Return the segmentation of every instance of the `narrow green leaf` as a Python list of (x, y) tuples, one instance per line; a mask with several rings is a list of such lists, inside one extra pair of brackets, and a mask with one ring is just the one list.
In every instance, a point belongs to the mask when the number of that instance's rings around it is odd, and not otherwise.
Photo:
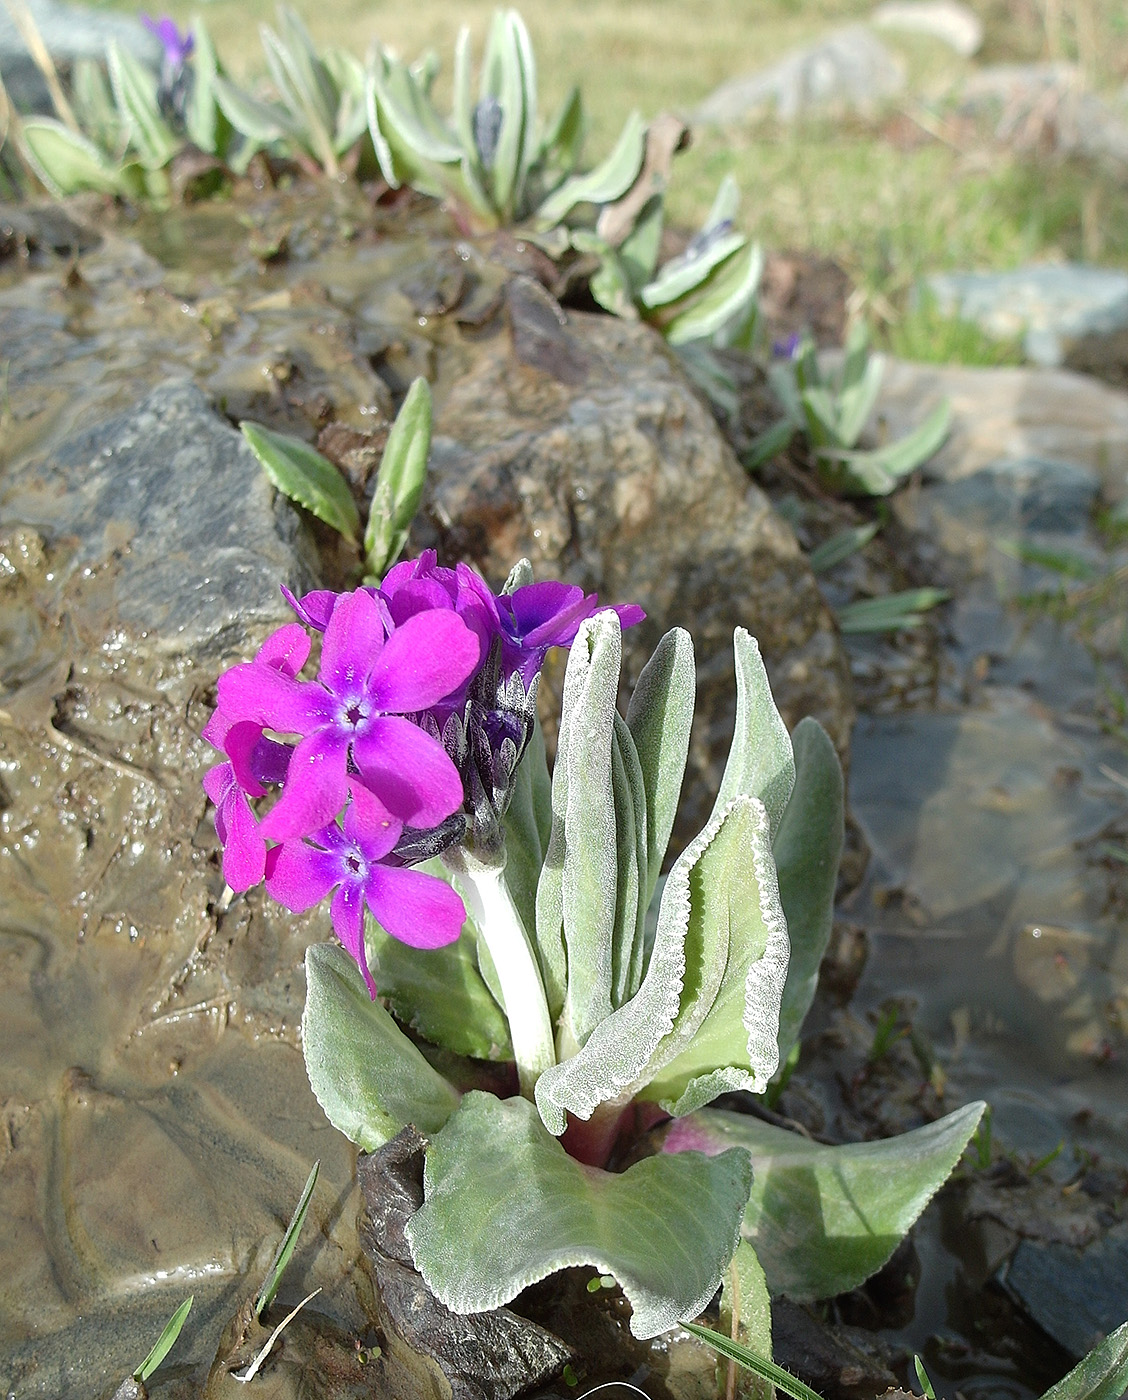
[(379, 468), (364, 539), (366, 565), (370, 574), (379, 579), (399, 556), (405, 544), (424, 489), (432, 426), (432, 396), (427, 380), (419, 376), (412, 383), (389, 434)]
[(1119, 1400), (1128, 1386), (1128, 1321), (1118, 1328), (1096, 1347), (1064, 1378), (1043, 1395), (1042, 1400)]
[(641, 673), (629, 703), (626, 721), (636, 744), (646, 797), (647, 845), (645, 904), (650, 905), (675, 819), (687, 758), (694, 710), (696, 677), (692, 639), (687, 631), (677, 628), (665, 634)]
[(263, 1283), (254, 1301), (255, 1317), (260, 1317), (273, 1301), (295, 1248), (306, 1217), (318, 1176), (321, 1163), (318, 1159), (311, 1169), (301, 1195), (265, 1276)]
[(745, 1114), (705, 1109), (674, 1127), (683, 1145), (711, 1152), (740, 1145), (748, 1152), (755, 1177), (741, 1232), (755, 1249), (773, 1295), (783, 1294), (800, 1301), (835, 1296), (858, 1286), (883, 1265), (958, 1162), (986, 1106), (977, 1101), (937, 1121), (894, 1138), (836, 1146), (823, 1145)]
[(463, 155), (462, 148), (452, 137), (442, 120), (408, 68), (397, 59), (386, 59), (387, 67), (382, 71), (378, 65), (372, 73), (374, 91), (380, 114), (381, 126), (387, 125), (387, 135), (397, 135), (406, 152), (421, 164), (458, 165)]
[[(290, 43), (285, 42), (266, 24), (260, 24), (260, 36), (272, 81), (289, 113), (303, 145), (329, 174), (336, 174), (336, 161), (332, 140), (335, 112), (330, 108), (317, 61), (300, 21), (290, 11), (286, 26)], [(288, 17), (284, 8), (280, 12), (280, 21)]]
[(733, 634), (737, 685), (737, 703), (733, 739), (713, 811), (714, 817), (738, 794), (749, 794), (760, 799), (766, 807), (774, 836), (795, 781), (795, 766), (790, 737), (775, 704), (757, 641), (744, 628), (737, 628)]
[(149, 168), (159, 169), (169, 162), (181, 143), (165, 121), (159, 109), (156, 77), (115, 40), (110, 40), (107, 52), (109, 71), (115, 99), (142, 164)]
[(848, 391), (864, 379), (870, 362), (870, 338), (868, 326), (862, 318), (855, 319), (848, 329), (839, 381), (841, 391)]
[(323, 53), (320, 61), (336, 92), (336, 114), (333, 132), (333, 146), (337, 155), (344, 155), (363, 135), (367, 126), (366, 96), (367, 72), (363, 63), (351, 52), (331, 47)]
[(781, 1063), (785, 1061), (799, 1038), (801, 1026), (815, 995), (820, 964), (832, 931), (837, 874), (844, 837), (844, 781), (838, 755), (825, 729), (809, 716), (797, 725), (792, 740), (796, 771), (795, 785), (772, 844), (781, 900), (788, 927), (790, 955), (781, 1006), (778, 1042)]
[(815, 574), (827, 572), (860, 550), (874, 538), (881, 527), (882, 522), (878, 520), (860, 526), (848, 528), (836, 533), (811, 552), (808, 563)]
[(914, 1355), (914, 1366), (918, 1380), (921, 1385), (925, 1400), (936, 1400), (935, 1391), (924, 1365), (919, 1355)]
[[(500, 86), (497, 96), (501, 110), (501, 119), (492, 167), (489, 172), (495, 206), (504, 222), (512, 222), (517, 212), (527, 167), (526, 160), (527, 131), (535, 122), (535, 74), (526, 73), (525, 65), (531, 58), (527, 32), (514, 11), (502, 13), (498, 33), (497, 57)], [(530, 93), (534, 104), (531, 109), (528, 104)]]
[(471, 62), (470, 31), (468, 26), (462, 25), (456, 41), (453, 70), (453, 97), (451, 118), (454, 131), (462, 148), (464, 158), (472, 168), (479, 183), (483, 175), (473, 126), (474, 104), (471, 92)]
[(128, 136), (116, 106), (102, 63), (91, 58), (78, 58), (73, 65), (71, 99), (81, 130), (95, 145), (106, 152), (122, 148)]
[(684, 309), (679, 307), (672, 319), (663, 319), (661, 329), (668, 342), (674, 346), (720, 335), (723, 343), (725, 330), (732, 323), (745, 324), (754, 304), (763, 268), (763, 255), (759, 244), (749, 243), (717, 268), (702, 285), (686, 297)]
[(944, 401), (912, 432), (905, 437), (878, 449), (855, 451), (829, 451), (823, 454), (832, 459), (831, 473), (837, 487), (857, 494), (888, 495), (904, 477), (928, 461), (943, 443), (949, 432), (951, 415), (949, 402)]
[(571, 174), (579, 163), (586, 129), (581, 93), (578, 85), (573, 85), (545, 129), (538, 158), (543, 170), (559, 182), (560, 178)]
[(646, 139), (646, 126), (638, 112), (631, 112), (614, 148), (608, 157), (590, 172), (571, 176), (544, 200), (536, 212), (536, 223), (544, 229), (563, 221), (576, 205), (583, 203), (604, 204), (620, 198), (636, 179), (643, 162)]
[(755, 437), (741, 458), (743, 464), (749, 472), (754, 472), (765, 463), (788, 447), (795, 433), (795, 426), (790, 418), (784, 417), (768, 427)]
[(219, 114), (215, 94), (215, 81), (219, 74), (218, 58), (210, 35), (201, 17), (195, 16), (191, 28), (193, 38), (193, 79), (185, 111), (185, 126), (190, 140), (199, 149), (213, 155), (219, 154), (220, 144)]
[(159, 1367), (177, 1340), (194, 1302), (194, 1295), (187, 1298), (176, 1310), (165, 1326), (160, 1336), (142, 1363), (133, 1373), (133, 1379), (144, 1384)]
[(711, 1329), (692, 1322), (683, 1321), (682, 1326), (693, 1335), (713, 1348), (721, 1355), (736, 1362), (771, 1383), (795, 1400), (821, 1400), (820, 1396), (795, 1377), (754, 1351)]
[(240, 423), (241, 431), (272, 483), (289, 498), (297, 502), (340, 533), (351, 543), (356, 543), (360, 524), (359, 514), (348, 485), (336, 466), (300, 439), (273, 431), (249, 420)]
[(640, 289), (653, 279), (660, 249), (664, 218), (663, 196), (657, 193), (647, 201), (635, 222), (634, 226), (618, 248), (619, 259), (628, 277), (632, 288)]
[(949, 599), (949, 591), (933, 588), (920, 588), (896, 593), (877, 598), (861, 600), (843, 607), (838, 611), (838, 626), (844, 634), (853, 634), (900, 630), (919, 626), (923, 620), (922, 613)]
[(376, 1150), (410, 1123), (424, 1133), (436, 1132), (458, 1105), (459, 1095), (428, 1063), (380, 1003), (371, 1001), (362, 976), (349, 954), (334, 944), (310, 945), (306, 954), (307, 995), (302, 1021), (302, 1044), (308, 1076), (315, 1096), (332, 1125), (367, 1152)]
[(24, 153), (36, 174), (53, 194), (61, 196), (87, 189), (109, 194), (126, 193), (119, 166), (92, 142), (55, 119), (47, 117), (26, 117), (21, 123), (21, 142)]
[[(425, 951), (416, 950), (389, 936), (367, 913), (365, 922), (367, 961), (381, 996), (400, 1022), (429, 1041), (458, 1054), (484, 1060), (501, 1060), (511, 1058), (508, 1024), (499, 1004), (486, 985), (478, 966), (478, 935), (472, 921), (468, 919), (458, 940), (441, 948)], [(449, 873), (437, 858), (416, 868), (449, 881)]]
[(818, 449), (825, 448), (834, 452), (836, 459), (844, 446), (838, 439), (838, 420), (836, 403), (829, 389), (820, 384), (809, 384), (801, 390), (800, 399), (808, 438), (812, 446)]
[(580, 1165), (548, 1134), (527, 1100), (470, 1092), (442, 1130), (433, 1136), (426, 1155), (423, 1205), (406, 1227), (414, 1259), (430, 1289), (456, 1314), (500, 1307), (527, 1286), (561, 1268), (588, 1265), (617, 1279), (632, 1306), (631, 1330), (637, 1337), (650, 1338), (697, 1314), (710, 1301), (735, 1247), (749, 1184), (748, 1158), (744, 1153), (658, 1155), (646, 1158), (619, 1175)]

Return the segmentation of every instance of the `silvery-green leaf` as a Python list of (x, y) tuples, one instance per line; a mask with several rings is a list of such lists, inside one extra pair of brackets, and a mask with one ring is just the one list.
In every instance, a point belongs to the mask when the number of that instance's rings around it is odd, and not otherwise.
[(731, 223), (735, 218), (739, 209), (740, 193), (737, 183), (731, 174), (726, 174), (721, 182), (703, 227), (705, 233), (724, 223)]
[(494, 204), (504, 219), (511, 220), (517, 214), (531, 151), (531, 140), (535, 122), (535, 67), (527, 31), (514, 10), (502, 14), (498, 38), (497, 54), (500, 89), (496, 94), (501, 106), (501, 122), (491, 173)]
[(920, 588), (863, 600), (844, 606), (838, 610), (838, 625), (843, 634), (855, 634), (902, 630), (919, 626), (923, 620), (922, 613), (947, 600), (951, 595), (945, 590), (933, 588)]
[(124, 193), (122, 177), (118, 165), (92, 142), (55, 119), (47, 117), (26, 117), (21, 123), (21, 144), (29, 163), (47, 188), (57, 195), (70, 194), (87, 189), (110, 194)]
[(363, 63), (348, 51), (332, 48), (323, 53), (321, 62), (337, 93), (336, 112), (333, 134), (333, 144), (337, 155), (344, 155), (363, 135), (367, 125), (366, 94), (367, 75)]
[(214, 87), (219, 71), (217, 55), (210, 34), (199, 16), (193, 19), (191, 29), (193, 40), (192, 83), (185, 110), (185, 125), (189, 138), (198, 149), (213, 155), (219, 152), (219, 116)]
[[(365, 916), (367, 960), (381, 996), (402, 1023), (431, 1042), (457, 1054), (485, 1060), (504, 1060), (512, 1057), (507, 1020), (484, 981), (478, 967), (478, 937), (472, 921), (467, 920), (459, 940), (432, 951), (412, 948), (389, 936), (370, 915)], [(434, 860), (417, 867), (425, 872), (449, 880), (441, 861)]]
[(299, 438), (273, 431), (246, 419), (240, 425), (243, 434), (272, 483), (280, 490), (336, 530), (352, 543), (356, 542), (360, 527), (359, 513), (347, 484), (337, 467)]
[(690, 1112), (723, 1093), (741, 1088), (761, 1092), (778, 1067), (778, 1018), (788, 959), (788, 938), (771, 854), (768, 817), (760, 800), (743, 794), (733, 801), (712, 840), (699, 855), (690, 883), (690, 910), (681, 1014), (672, 1032), (654, 1058), (642, 1096), (677, 1116)]
[(884, 374), (885, 360), (883, 356), (875, 354), (868, 358), (862, 376), (839, 393), (838, 398), (837, 433), (841, 445), (847, 448), (854, 448), (875, 406)]
[(397, 415), (383, 451), (364, 537), (365, 561), (369, 573), (379, 579), (398, 558), (404, 546), (424, 489), (432, 426), (432, 396), (427, 380), (419, 376), (413, 382)]
[(453, 70), (453, 98), (451, 119), (454, 130), (463, 150), (463, 158), (473, 171), (480, 183), (483, 175), (475, 138), (473, 121), (474, 103), (471, 94), (471, 64), (470, 31), (468, 26), (461, 26), (456, 43)]
[(691, 341), (676, 347), (676, 354), (690, 380), (704, 392), (714, 406), (719, 409), (732, 421), (736, 421), (739, 413), (740, 394), (733, 376), (717, 355), (713, 343), (706, 341)]
[(635, 1096), (673, 1100), (675, 1110), (707, 1101), (710, 1085), (763, 1089), (776, 1068), (778, 1013), (786, 971), (787, 940), (769, 848), (767, 814), (757, 798), (739, 795), (682, 853), (665, 881), (651, 954), (637, 995), (598, 1024), (580, 1051), (543, 1072), (536, 1086), (536, 1102), (549, 1131), (563, 1132), (565, 1110), (586, 1121), (600, 1104), (625, 1101)]
[(863, 548), (875, 537), (881, 527), (881, 520), (876, 520), (859, 526), (847, 528), (838, 532), (811, 551), (808, 560), (812, 571), (816, 574), (827, 572)]
[(319, 71), (320, 65), (311, 49), (307, 52), (308, 39), (301, 30), (289, 28), (292, 42), (286, 43), (267, 25), (261, 24), (260, 36), (272, 80), (301, 135), (302, 143), (327, 171), (335, 173), (336, 161), (332, 140), (335, 114), (327, 98), (327, 81)]
[(847, 333), (839, 380), (840, 392), (848, 390), (857, 384), (865, 377), (870, 359), (870, 340), (868, 327), (864, 319), (858, 318), (852, 322)]
[(634, 303), (634, 291), (630, 277), (616, 250), (597, 234), (587, 230), (573, 230), (571, 236), (571, 244), (577, 251), (592, 253), (599, 257), (599, 266), (589, 281), (589, 289), (594, 300), (611, 314), (626, 320), (638, 320), (638, 313)]
[(410, 65), (410, 72), (420, 91), (425, 97), (430, 98), (434, 83), (441, 69), (441, 62), (437, 53), (433, 48), (427, 48), (423, 54)]
[(837, 449), (845, 445), (839, 442), (837, 408), (834, 398), (827, 388), (817, 383), (803, 388), (799, 394), (808, 437), (813, 447), (831, 446)]
[(660, 249), (664, 215), (662, 194), (656, 194), (647, 201), (630, 232), (618, 248), (618, 256), (625, 270), (633, 291), (641, 288), (653, 278)]
[(307, 995), (302, 1021), (302, 1047), (312, 1091), (332, 1124), (365, 1151), (375, 1151), (410, 1123), (426, 1134), (438, 1130), (458, 1105), (458, 1092), (430, 1066), (380, 1003), (371, 1000), (361, 974), (350, 956), (339, 945), (311, 945), (306, 952)]
[(531, 563), (528, 558), (523, 557), (513, 565), (501, 589), (501, 596), (510, 596), (520, 588), (525, 587), (534, 582), (534, 575)]
[(585, 134), (585, 123), (581, 93), (578, 85), (573, 85), (560, 107), (550, 120), (542, 138), (538, 158), (545, 170), (559, 176), (570, 174), (579, 163)]
[(730, 322), (746, 320), (757, 293), (763, 266), (763, 255), (759, 244), (748, 244), (710, 274), (705, 283), (687, 296), (684, 308), (678, 307), (673, 317), (663, 321), (661, 328), (667, 341), (674, 346), (700, 339), (708, 339), (725, 329)]
[[(719, 1322), (722, 1331), (770, 1363), (772, 1357), (771, 1301), (764, 1272), (750, 1244), (742, 1238), (725, 1273), (722, 1288)], [(744, 1373), (739, 1390), (743, 1400), (774, 1400), (774, 1389), (762, 1376)]]
[(796, 429), (802, 429), (805, 425), (805, 417), (796, 378), (794, 365), (789, 361), (772, 363), (768, 367), (768, 378), (770, 386), (775, 393), (787, 417)]
[(796, 775), (794, 788), (772, 843), (780, 895), (789, 933), (790, 957), (781, 1007), (778, 1041), (781, 1064), (796, 1042), (815, 993), (820, 964), (832, 930), (837, 873), (844, 836), (844, 782), (837, 751), (820, 723), (809, 717), (800, 721), (792, 736)]
[(502, 1101), (481, 1092), (469, 1092), (441, 1132), (433, 1136), (426, 1152), (423, 1205), (406, 1228), (414, 1259), (431, 1291), (456, 1314), (483, 1311), (503, 1305), (532, 1283), (560, 1269), (585, 1265), (615, 1277), (632, 1305), (632, 1332), (641, 1339), (654, 1336), (699, 1313), (709, 1301), (734, 1250), (749, 1186), (748, 1155), (738, 1152), (711, 1157), (689, 1153), (648, 1157), (618, 1175), (579, 1165), (545, 1130), (532, 1106), (520, 1097)]
[(641, 289), (639, 298), (643, 305), (652, 309), (675, 302), (703, 284), (713, 270), (748, 243), (747, 235), (735, 230), (719, 237), (697, 254), (687, 253), (671, 260), (660, 269), (655, 279)]
[(561, 809), (554, 775), (552, 832), (544, 873), (560, 868), (563, 931), (568, 963), (568, 982), (561, 1032), (580, 1046), (612, 1009), (612, 950), (617, 888), (616, 821), (612, 774), (614, 720), (621, 659), (621, 631), (618, 616), (606, 610), (583, 622), (573, 643), (565, 675), (555, 772), (567, 775), (562, 790), (566, 804)]
[(647, 834), (646, 797), (640, 763), (630, 730), (619, 715), (615, 713), (612, 743), (612, 785), (614, 799), (617, 877), (612, 945), (612, 1004), (619, 1007), (637, 991), (643, 967), (646, 902), (641, 899), (647, 880)]
[(262, 101), (246, 92), (221, 74), (214, 79), (215, 98), (220, 110), (235, 129), (249, 140), (261, 146), (283, 139), (298, 137), (292, 117), (276, 104)]
[(71, 98), (82, 132), (97, 146), (106, 151), (120, 149), (125, 143), (127, 136), (102, 64), (91, 58), (80, 58), (75, 61), (72, 72), (72, 89)]
[(640, 763), (646, 797), (647, 847), (645, 905), (650, 905), (676, 815), (688, 751), (694, 709), (696, 676), (692, 639), (687, 631), (676, 627), (665, 635), (644, 667), (629, 702), (626, 721), (634, 739)]
[(1042, 1400), (1120, 1400), (1128, 1386), (1128, 1321), (1110, 1334), (1059, 1382), (1042, 1396)]
[(620, 198), (633, 183), (641, 167), (645, 151), (646, 126), (636, 111), (630, 115), (613, 150), (603, 162), (590, 172), (570, 177), (542, 202), (536, 213), (537, 223), (542, 227), (549, 227), (562, 221), (576, 205), (583, 203), (604, 204)]
[[(530, 741), (516, 771), (510, 803), (504, 818), (506, 853), (505, 880), (527, 930), (535, 931), (537, 887), (551, 835), (552, 823), (552, 781), (548, 771), (543, 733), (537, 720)], [(562, 928), (557, 926), (555, 941), (543, 944), (537, 934), (534, 939), (550, 1014), (555, 1023), (563, 1007), (566, 988), (566, 960)]]
[(746, 1115), (707, 1108), (673, 1126), (670, 1142), (711, 1153), (742, 1146), (749, 1154), (755, 1179), (741, 1231), (755, 1249), (773, 1295), (783, 1294), (800, 1301), (834, 1296), (856, 1287), (882, 1267), (959, 1160), (986, 1106), (977, 1101), (933, 1123), (897, 1137), (840, 1146), (827, 1146)]
[(839, 487), (854, 494), (888, 495), (905, 477), (928, 460), (944, 442), (950, 428), (951, 406), (946, 399), (935, 408), (917, 428), (903, 438), (878, 449), (834, 452), (833, 460), (841, 480), (835, 482)]
[(453, 139), (427, 97), (419, 88), (409, 69), (399, 61), (386, 58), (371, 71), (372, 86), (379, 109), (381, 126), (386, 126), (388, 136), (396, 135), (416, 161), (441, 165), (458, 165), (463, 155), (460, 145)]
[(155, 76), (115, 40), (111, 40), (107, 52), (110, 77), (116, 102), (142, 164), (156, 170), (167, 164), (181, 144), (161, 115), (157, 97), (157, 82)]
[(773, 700), (770, 686), (757, 641), (742, 627), (733, 633), (737, 688), (737, 702), (733, 738), (713, 812), (714, 817), (740, 792), (760, 798), (767, 810), (773, 837), (791, 794), (795, 779), (795, 766), (790, 736)]

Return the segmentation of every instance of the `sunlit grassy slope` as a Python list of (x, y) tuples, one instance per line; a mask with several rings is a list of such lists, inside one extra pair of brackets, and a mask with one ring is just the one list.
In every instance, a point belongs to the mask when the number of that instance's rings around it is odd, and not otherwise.
[[(911, 75), (904, 100), (875, 120), (816, 124), (791, 132), (770, 123), (728, 132), (702, 130), (677, 164), (668, 202), (672, 218), (688, 227), (701, 218), (721, 177), (731, 170), (743, 190), (742, 221), (770, 246), (814, 249), (837, 257), (875, 301), (896, 301), (922, 270), (961, 266), (1008, 267), (1037, 256), (1128, 263), (1128, 193), (1125, 183), (1075, 165), (984, 148), (945, 120), (945, 101), (968, 66), (936, 41), (886, 35)], [(721, 81), (762, 67), (829, 28), (864, 18), (872, 6), (865, 0), (550, 0), (529, 0), (520, 7), (533, 36), (544, 110), (560, 100), (572, 83), (581, 84), (590, 118), (589, 158), (605, 153), (629, 110), (672, 110), (686, 116)], [(458, 27), (469, 24), (479, 50), (494, 0), (418, 0), (414, 3), (369, 3), (365, 0), (294, 0), (317, 42), (341, 44), (363, 54), (377, 37), (411, 59), (432, 46), (442, 59), (445, 82)], [(1104, 87), (1127, 77), (1128, 26), (1122, 0), (1061, 0), (1062, 23), (1053, 38), (1059, 57), (1089, 57)], [(165, 0), (181, 22), (200, 8), (227, 65), (248, 80), (264, 70), (256, 26), (273, 17), (274, 0)], [(987, 25), (983, 61), (1038, 60), (1051, 52), (1036, 0), (973, 0)]]

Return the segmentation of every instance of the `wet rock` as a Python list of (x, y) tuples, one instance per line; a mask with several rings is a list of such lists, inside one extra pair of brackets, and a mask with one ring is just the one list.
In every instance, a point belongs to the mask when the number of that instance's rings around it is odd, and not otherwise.
[(947, 441), (925, 467), (926, 479), (950, 481), (971, 475), (998, 461), (1032, 459), (1068, 464), (1088, 471), (1100, 485), (1102, 499), (1111, 506), (1128, 499), (1128, 394), (1066, 370), (932, 366), (889, 361), (871, 430), (878, 437), (897, 438), (909, 431), (937, 404), (946, 398), (952, 407), (952, 427)]
[(1006, 1288), (1033, 1320), (1077, 1361), (1128, 1317), (1128, 1232), (1120, 1225), (1081, 1250), (1057, 1244), (1020, 1243), (1003, 1274)]
[(857, 1343), (865, 1337), (859, 1331), (832, 1326), (822, 1321), (810, 1310), (785, 1298), (772, 1300), (772, 1343), (775, 1362), (800, 1377), (827, 1400), (866, 1400), (897, 1386), (897, 1380), (885, 1361), (862, 1350)]
[(904, 70), (885, 45), (865, 26), (853, 25), (835, 31), (811, 45), (792, 52), (766, 70), (730, 80), (714, 91), (695, 111), (694, 122), (723, 126), (767, 114), (789, 123), (817, 113), (832, 111), (870, 111), (898, 93), (905, 83)]
[(982, 45), (984, 34), (982, 21), (976, 13), (958, 0), (886, 0), (871, 14), (871, 23), (878, 28), (929, 35), (940, 40), (962, 56), (970, 57), (977, 53)]
[[(519, 361), (511, 335), (501, 329), (475, 346), (475, 358), (464, 374), (436, 393), (436, 424), (423, 521), (416, 522), (415, 544), (438, 544), (448, 555), (472, 559), (490, 579), (501, 581), (515, 559), (527, 555), (538, 577), (559, 577), (597, 591), (606, 602), (638, 601), (649, 618), (625, 637), (625, 671), (631, 682), (661, 634), (676, 623), (691, 630), (697, 651), (699, 720), (690, 754), (690, 778), (683, 796), (683, 820), (700, 823), (709, 809), (731, 737), (734, 709), (732, 631), (739, 624), (759, 637), (777, 700), (789, 724), (814, 713), (844, 749), (850, 724), (849, 684), (834, 625), (793, 535), (737, 463), (707, 408), (690, 387), (662, 340), (646, 326), (577, 313), (553, 334), (567, 337), (567, 377)], [(588, 367), (582, 383), (572, 383), (578, 345)]]
[(558, 1373), (573, 1356), (572, 1348), (543, 1328), (505, 1308), (466, 1316), (454, 1314), (434, 1297), (415, 1268), (404, 1230), (410, 1217), (423, 1202), (423, 1137), (409, 1126), (377, 1153), (360, 1158), (357, 1171), (366, 1206), (361, 1231), (375, 1274), (387, 1355), (381, 1358), (395, 1393), (465, 1400), (505, 1400), (546, 1381)]
[(102, 237), (95, 230), (77, 222), (56, 205), (34, 206), (29, 207), (0, 204), (0, 259), (17, 252), (24, 256), (42, 248), (71, 258), (98, 246)]
[[(153, 68), (158, 68), (161, 57), (161, 44), (134, 19), (53, 0), (28, 0), (27, 7), (49, 53), (56, 64), (64, 70), (78, 58), (104, 59), (108, 45), (112, 39)], [(0, 10), (0, 74), (17, 109), (54, 114), (47, 86), (7, 8)]]
[(1004, 339), (1022, 337), (1025, 355), (1036, 365), (1055, 367), (1065, 363), (1073, 351), (1093, 356), (1093, 344), (1128, 330), (1128, 273), (1078, 264), (1045, 264), (1004, 272), (961, 272), (929, 275), (924, 284), (941, 313), (972, 321), (988, 334)]

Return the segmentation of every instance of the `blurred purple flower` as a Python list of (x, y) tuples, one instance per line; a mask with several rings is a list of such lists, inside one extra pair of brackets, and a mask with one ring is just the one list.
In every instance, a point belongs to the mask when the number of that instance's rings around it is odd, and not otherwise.
[(234, 666), (218, 679), (219, 710), (228, 724), (249, 723), (300, 738), (288, 765), (281, 797), (259, 827), (265, 839), (283, 841), (306, 836), (327, 826), (343, 809), (353, 776), (398, 820), (415, 827), (433, 827), (462, 805), (461, 778), (439, 743), (404, 716), (431, 708), (463, 684), (479, 662), (478, 639), (453, 612), (437, 610), (413, 616), (386, 636), (383, 610), (369, 592), (361, 590), (340, 596), (326, 625), (317, 682), (302, 682), (261, 661)]
[(159, 40), (163, 48), (162, 68), (166, 74), (175, 75), (183, 68), (194, 49), (194, 39), (190, 31), (185, 31), (183, 36), (172, 18), (163, 15), (158, 21), (144, 13), (140, 16), (142, 25)]
[(772, 350), (773, 357), (777, 359), (794, 359), (802, 342), (802, 337), (798, 332), (790, 334), (786, 339), (773, 341)]
[(354, 781), (349, 783), (350, 797), (341, 827), (333, 821), (314, 834), (312, 841), (288, 840), (267, 854), (266, 888), (273, 898), (291, 911), (301, 913), (334, 891), (330, 909), (333, 926), (340, 941), (357, 962), (373, 1000), (378, 991), (367, 965), (364, 942), (364, 905), (388, 934), (411, 946), (427, 950), (444, 946), (458, 939), (466, 914), (461, 898), (445, 881), (422, 872), (385, 863), (401, 834), (402, 825), (367, 788)]

